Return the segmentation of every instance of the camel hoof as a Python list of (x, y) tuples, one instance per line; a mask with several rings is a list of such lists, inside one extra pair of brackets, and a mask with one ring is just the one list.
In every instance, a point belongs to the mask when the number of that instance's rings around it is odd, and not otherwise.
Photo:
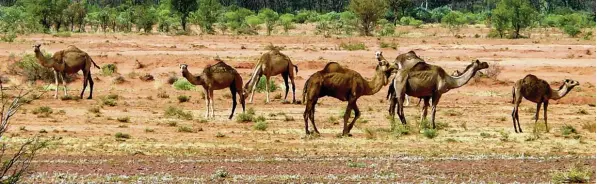
[(87, 99), (92, 99), (92, 97), (88, 97)]

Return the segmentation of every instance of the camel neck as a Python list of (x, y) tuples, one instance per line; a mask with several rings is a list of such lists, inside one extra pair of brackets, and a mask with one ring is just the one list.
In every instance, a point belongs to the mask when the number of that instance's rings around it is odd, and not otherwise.
[(456, 76), (446, 75), (447, 79), (447, 88), (449, 89), (453, 89), (458, 88), (468, 83), (469, 80), (473, 78), (476, 73), (475, 67), (473, 66), (469, 66), (471, 67), (467, 67), (463, 73), (459, 76)]
[(380, 91), (382, 87), (386, 85), (387, 84), (387, 80), (383, 71), (376, 71), (376, 72), (372, 80), (367, 82), (367, 88), (364, 95), (372, 95)]
[(41, 51), (37, 50), (35, 50), (35, 56), (38, 60), (42, 66), (47, 67), (53, 67), (53, 61), (52, 63), (51, 59), (46, 59), (46, 58)]
[(566, 96), (571, 89), (572, 88), (568, 88), (565, 84), (558, 90), (551, 89), (552, 91), (550, 98), (550, 99), (557, 100)]
[(193, 76), (193, 74), (192, 74), (187, 70), (185, 68), (182, 72), (183, 77), (184, 77), (191, 83), (195, 85), (199, 85), (201, 83), (199, 82), (197, 77)]

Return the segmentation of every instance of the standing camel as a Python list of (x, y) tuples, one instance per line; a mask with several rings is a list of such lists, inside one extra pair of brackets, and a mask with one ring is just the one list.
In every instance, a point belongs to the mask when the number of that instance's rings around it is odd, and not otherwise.
[[(550, 99), (557, 100), (567, 95), (574, 87), (579, 85), (578, 81), (571, 80), (569, 79), (565, 79), (563, 84), (557, 90), (551, 89), (549, 84), (544, 80), (540, 79), (534, 75), (529, 74), (522, 79), (518, 80), (513, 87), (512, 91), (513, 95), (512, 103), (514, 104), (514, 108), (512, 114), (513, 121), (514, 127), (516, 133), (521, 133), (523, 132), (521, 128), (518, 113), (518, 108), (521, 102), (523, 97), (528, 100), (537, 104), (537, 109), (534, 118), (536, 124), (538, 120), (541, 104), (543, 104), (544, 110), (544, 120), (547, 133), (549, 130), (547, 124), (547, 112), (548, 104)], [(518, 125), (518, 131), (517, 128), (517, 123)]]
[[(308, 127), (308, 121), (311, 120), (315, 133), (319, 134), (319, 133), (314, 122), (315, 106), (319, 98), (327, 96), (333, 97), (339, 100), (348, 102), (344, 115), (344, 125), (342, 135), (345, 136), (350, 136), (349, 133), (357, 119), (360, 117), (360, 111), (357, 105), (357, 101), (361, 96), (368, 95), (372, 95), (378, 92), (384, 86), (388, 84), (388, 79), (391, 74), (397, 67), (386, 61), (379, 61), (376, 67), (375, 75), (371, 81), (366, 81), (358, 72), (348, 69), (340, 67), (338, 63), (332, 62), (327, 64), (324, 70), (332, 68), (338, 72), (318, 72), (310, 77), (305, 84), (305, 88), (306, 93), (304, 98), (306, 106), (303, 116), (304, 116), (306, 134), (310, 134)], [(348, 120), (353, 110), (355, 111), (355, 117), (349, 125)]]
[(404, 114), (404, 110), (403, 102), (406, 94), (416, 97), (423, 98), (424, 102), (422, 109), (421, 123), (426, 117), (430, 99), (432, 103), (432, 110), (431, 119), (434, 129), (436, 128), (435, 123), (435, 118), (436, 108), (442, 95), (452, 89), (458, 88), (466, 84), (476, 73), (478, 71), (489, 67), (487, 63), (476, 60), (469, 65), (464, 71), (462, 75), (456, 77), (448, 75), (441, 67), (422, 62), (417, 64), (408, 70), (400, 70), (395, 78), (394, 85), (398, 100), (398, 112), (397, 112), (403, 125), (407, 123)]
[(46, 58), (40, 50), (41, 44), (36, 44), (32, 47), (34, 47), (35, 56), (40, 64), (45, 67), (54, 69), (55, 78), (55, 82), (56, 88), (54, 98), (57, 98), (58, 92), (58, 77), (60, 76), (63, 84), (64, 90), (64, 94), (66, 97), (67, 93), (65, 75), (70, 74), (76, 73), (79, 71), (83, 71), (84, 80), (83, 81), (83, 88), (80, 95), (81, 100), (88, 83), (90, 87), (90, 96), (86, 99), (92, 99), (93, 89), (94, 83), (91, 74), (90, 69), (92, 65), (99, 69), (100, 68), (92, 59), (87, 53), (83, 51), (72, 45), (70, 45), (64, 50), (59, 51), (55, 53), (52, 58)]
[(232, 111), (228, 118), (230, 119), (232, 118), (237, 104), (236, 97), (236, 93), (238, 93), (243, 110), (244, 113), (245, 109), (245, 98), (242, 92), (242, 79), (239, 73), (235, 69), (228, 65), (218, 58), (215, 60), (219, 63), (206, 67), (200, 75), (195, 76), (188, 71), (188, 65), (184, 64), (181, 64), (180, 67), (182, 74), (188, 81), (194, 85), (200, 85), (204, 88), (206, 97), (206, 104), (207, 108), (205, 117), (207, 118), (215, 116), (214, 112), (213, 93), (214, 90), (218, 90), (226, 88), (229, 88), (231, 93), (232, 99)]
[(269, 52), (265, 53), (260, 57), (259, 61), (255, 67), (251, 77), (244, 87), (244, 95), (248, 96), (251, 92), (249, 102), (252, 103), (256, 84), (259, 82), (261, 76), (265, 74), (266, 80), (266, 103), (270, 103), (269, 96), (269, 81), (271, 76), (275, 76), (281, 74), (284, 80), (286, 89), (285, 94), (284, 100), (286, 101), (289, 90), (288, 77), (290, 79), (292, 86), (292, 91), (293, 99), (292, 103), (296, 103), (295, 92), (295, 85), (294, 78), (296, 73), (298, 73), (298, 67), (292, 63), (288, 56), (280, 53), (279, 48), (273, 47)]

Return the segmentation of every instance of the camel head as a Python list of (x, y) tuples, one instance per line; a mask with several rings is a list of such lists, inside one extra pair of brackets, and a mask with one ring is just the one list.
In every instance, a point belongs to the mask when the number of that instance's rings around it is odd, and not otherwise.
[(41, 44), (37, 43), (38, 44), (35, 44), (31, 47), (33, 47), (35, 52), (40, 52), (40, 50)]
[(180, 64), (181, 73), (182, 72), (188, 71), (188, 68), (187, 70), (188, 66), (187, 64)]
[(385, 60), (385, 58), (383, 58), (382, 51), (378, 51), (374, 54), (376, 55), (376, 59), (379, 61), (382, 61), (382, 59)]
[(577, 81), (570, 79), (566, 79), (565, 78), (564, 83), (560, 88), (560, 89), (564, 87), (565, 85), (569, 91), (570, 90), (574, 88), (574, 87), (579, 85), (580, 83)]
[(398, 70), (398, 67), (396, 63), (391, 63), (386, 60), (380, 60), (379, 62), (378, 60), (378, 64), (376, 67), (376, 71), (378, 72), (382, 72), (384, 75), (384, 85), (387, 84), (388, 80), (388, 79), (391, 75), (393, 73)]
[(489, 66), (487, 62), (481, 62), (477, 59), (478, 60), (473, 61), (469, 67), (475, 67), (473, 68), (476, 72), (477, 71), (488, 68)]

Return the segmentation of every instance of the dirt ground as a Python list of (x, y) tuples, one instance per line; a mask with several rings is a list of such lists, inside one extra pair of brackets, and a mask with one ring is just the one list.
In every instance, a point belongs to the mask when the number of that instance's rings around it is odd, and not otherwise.
[[(300, 26), (288, 36), (242, 36), (224, 35), (182, 36), (123, 34), (74, 34), (70, 37), (54, 37), (50, 35), (31, 35), (19, 37), (15, 43), (0, 43), (1, 72), (6, 73), (10, 64), (24, 55), (33, 53), (32, 44), (43, 43), (42, 49), (52, 53), (73, 44), (90, 54), (99, 65), (114, 63), (127, 82), (112, 84), (113, 76), (103, 76), (100, 70), (92, 69), (95, 85), (94, 100), (62, 100), (53, 98), (53, 91), (46, 92), (40, 99), (26, 105), (13, 120), (7, 136), (1, 140), (14, 145), (34, 136), (50, 140), (49, 147), (40, 153), (24, 181), (34, 183), (81, 182), (155, 182), (178, 183), (207, 182), (390, 182), (549, 182), (553, 174), (580, 166), (595, 174), (595, 131), (589, 127), (595, 125), (595, 40), (568, 38), (556, 32), (537, 31), (530, 39), (515, 40), (475, 38), (474, 34), (485, 35), (489, 30), (481, 28), (469, 28), (462, 30), (466, 38), (454, 38), (444, 28), (426, 27), (421, 29), (399, 28), (400, 37), (325, 37), (306, 34), (312, 27)], [(178, 91), (166, 82), (171, 75), (181, 77), (179, 64), (188, 64), (191, 72), (198, 73), (217, 56), (236, 68), (247, 82), (257, 60), (269, 43), (285, 47), (284, 51), (300, 69), (296, 81), (296, 98), (301, 100), (304, 81), (328, 62), (335, 61), (358, 71), (366, 78), (372, 78), (375, 66), (375, 50), (382, 50), (385, 57), (392, 60), (399, 54), (413, 50), (428, 62), (442, 67), (451, 73), (454, 69), (463, 69), (475, 58), (504, 68), (496, 79), (483, 78), (444, 94), (437, 109), (437, 121), (444, 126), (433, 139), (425, 138), (418, 127), (420, 108), (411, 106), (404, 109), (411, 129), (409, 134), (400, 136), (390, 131), (390, 122), (387, 118), (386, 86), (375, 95), (362, 97), (358, 102), (363, 115), (352, 131), (352, 137), (337, 137), (342, 129), (341, 116), (347, 104), (332, 98), (322, 98), (316, 108), (316, 122), (322, 135), (318, 137), (304, 136), (303, 105), (281, 103), (283, 99), (272, 99), (278, 94), (284, 95), (283, 79), (279, 76), (273, 78), (280, 89), (270, 94), (273, 102), (265, 104), (265, 94), (256, 93), (254, 103), (246, 106), (267, 119), (268, 127), (265, 131), (253, 130), (253, 123), (241, 123), (227, 119), (230, 112), (231, 101), (228, 90), (215, 91), (215, 119), (204, 119), (205, 107), (202, 90)], [(550, 102), (548, 113), (549, 133), (538, 123), (538, 133), (533, 133), (535, 104), (524, 100), (519, 115), (524, 133), (514, 133), (511, 117), (512, 83), (528, 74), (533, 74), (549, 82), (556, 89), (566, 78), (578, 80), (581, 84), (562, 99)], [(38, 90), (49, 84), (44, 82), (27, 83), (22, 76), (4, 75), (11, 81), (4, 85), (10, 94), (14, 85)], [(163, 113), (170, 105), (192, 112), (193, 120), (166, 118)], [(349, 51), (339, 49), (340, 43), (364, 42), (368, 50)], [(82, 87), (82, 76), (68, 85), (69, 95), (78, 96)], [(120, 97), (114, 107), (102, 105), (101, 98), (114, 93)], [(50, 106), (54, 112), (46, 118), (32, 113), (39, 106)], [(563, 125), (572, 125), (579, 133), (574, 136), (562, 136)], [(155, 77), (156, 81), (144, 82), (136, 77), (147, 72)], [(178, 95), (191, 95), (191, 102), (178, 103)], [(379, 47), (380, 42), (397, 43), (397, 49)], [(123, 140), (114, 138), (117, 132), (129, 134), (131, 138)], [(178, 131), (181, 126), (192, 127), (192, 133)], [(135, 69), (135, 61), (142, 63), (145, 68)], [(100, 113), (90, 112), (91, 108), (101, 106)], [(157, 94), (163, 90), (169, 98), (160, 98)], [(122, 117), (128, 117), (130, 122), (118, 122)], [(237, 107), (237, 115), (243, 110)]]

